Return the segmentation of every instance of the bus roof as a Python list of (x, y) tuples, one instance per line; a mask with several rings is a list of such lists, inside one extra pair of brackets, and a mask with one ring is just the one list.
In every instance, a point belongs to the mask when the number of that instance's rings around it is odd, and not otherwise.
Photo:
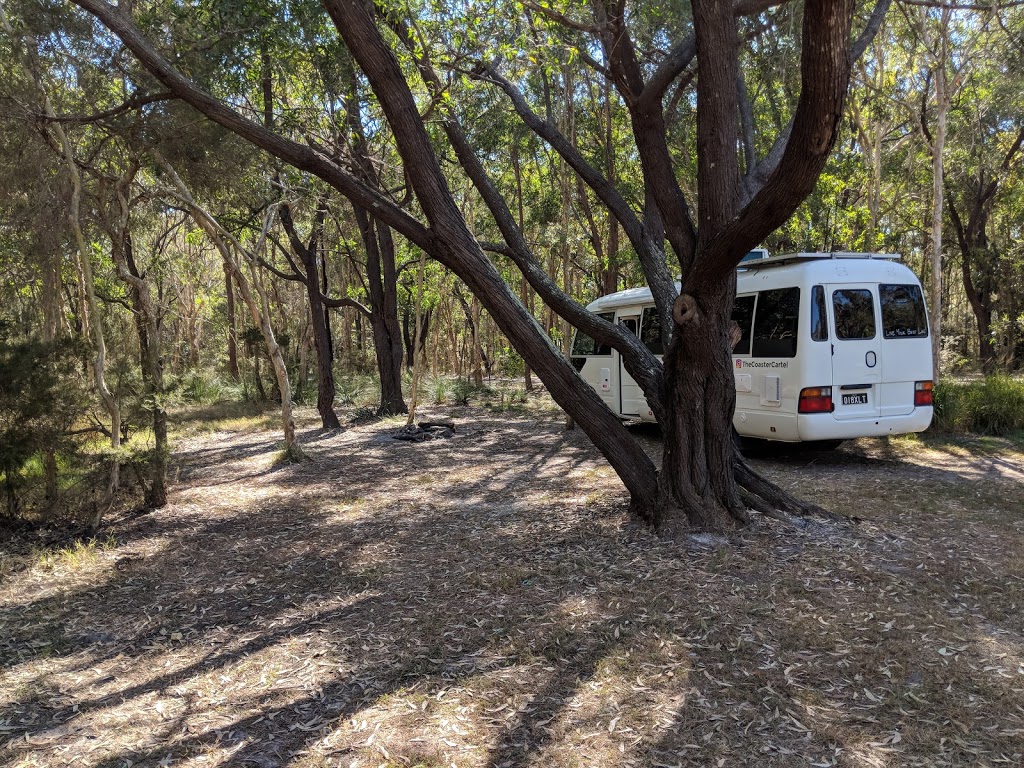
[[(741, 262), (737, 267), (738, 272), (753, 272), (765, 269), (798, 264), (806, 262), (817, 262), (840, 259), (882, 261), (892, 262), (901, 260), (900, 254), (886, 254), (847, 252), (804, 252), (780, 255)], [(653, 304), (653, 298), (649, 287), (641, 287), (628, 289), (600, 297), (586, 307), (593, 312), (610, 311), (621, 307)], [(676, 290), (681, 289), (680, 283), (676, 282)]]
[(902, 260), (900, 254), (851, 252), (841, 251), (837, 252), (803, 252), (779, 255), (741, 263), (737, 269), (759, 269), (795, 263), (805, 261), (835, 259), (862, 259), (896, 261)]

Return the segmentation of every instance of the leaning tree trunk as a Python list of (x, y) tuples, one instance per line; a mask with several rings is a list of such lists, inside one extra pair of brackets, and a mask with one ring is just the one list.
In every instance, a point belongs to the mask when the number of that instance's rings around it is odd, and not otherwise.
[[(574, 417), (621, 478), (631, 497), (632, 512), (651, 523), (659, 513), (658, 479), (652, 462), (596, 394), (564, 359), (484, 254), (455, 202), (399, 60), (380, 34), (369, 6), (357, 0), (323, 0), (328, 13), (376, 95), (400, 153), (409, 183), (430, 226), (424, 227), (373, 189), (366, 187), (318, 153), (269, 134), (196, 89), (158, 55), (120, 10), (98, 0), (73, 0), (99, 17), (134, 50), (149, 70), (185, 100), (225, 126), (283, 158), (322, 176), (352, 201), (387, 222), (461, 278), (518, 351), (528, 360), (557, 402)], [(722, 278), (729, 277), (742, 254), (780, 225), (807, 196), (825, 164), (838, 131), (848, 79), (851, 0), (810, 0), (805, 4), (801, 66), (802, 92), (781, 158), (770, 163), (759, 189), (737, 216), (738, 166), (723, 160), (736, 152), (737, 110), (702, 104), (708, 96), (736, 94), (736, 26), (707, 16), (733, 15), (733, 6), (712, 0), (693, 1), (698, 50), (701, 54), (698, 93), (699, 217), (701, 242), (691, 249), (685, 202), (664, 209), (675, 218), (664, 229), (629, 227), (637, 239), (655, 232), (675, 238), (673, 248), (690, 269), (686, 281), (687, 296), (696, 297), (708, 319), (704, 326), (687, 319), (675, 330), (695, 340), (681, 344), (672, 374), (681, 373), (689, 342), (696, 351), (709, 349), (717, 335), (721, 344), (714, 361), (704, 362), (694, 378), (694, 391), (704, 391), (704, 403), (715, 401), (729, 367), (724, 322), (729, 305), (719, 297)], [(666, 324), (669, 285), (657, 284), (661, 313)], [(631, 357), (638, 370), (646, 365), (647, 380), (656, 375), (645, 354)], [(710, 71), (722, 75), (721, 57), (733, 59), (731, 77), (707, 77)], [(601, 330), (631, 351), (634, 344), (610, 328)], [(620, 35), (612, 57), (630, 53), (627, 40)], [(669, 273), (663, 264), (651, 272), (662, 282)], [(712, 456), (706, 460), (708, 469), (729, 464)], [(718, 39), (700, 34), (711, 21)], [(711, 429), (711, 444), (722, 444)], [(695, 434), (703, 425), (689, 424)], [(728, 507), (729, 494), (720, 494)]]
[[(187, 207), (190, 214), (207, 235), (221, 254), (224, 265), (230, 273), (253, 322), (259, 327), (274, 369), (278, 390), (281, 396), (281, 421), (286, 454), (290, 457), (297, 458), (302, 456), (302, 450), (297, 438), (291, 396), (291, 389), (281, 349), (277, 342), (270, 323), (269, 304), (266, 293), (255, 278), (251, 287), (241, 266), (231, 252), (231, 244), (252, 265), (254, 258), (214, 217), (195, 201), (190, 191), (172, 166), (158, 154), (153, 153), (159, 164), (166, 172), (176, 190), (176, 195)], [(262, 304), (258, 303), (253, 295), (252, 287), (257, 291)], [(269, 220), (264, 224), (269, 227)]]

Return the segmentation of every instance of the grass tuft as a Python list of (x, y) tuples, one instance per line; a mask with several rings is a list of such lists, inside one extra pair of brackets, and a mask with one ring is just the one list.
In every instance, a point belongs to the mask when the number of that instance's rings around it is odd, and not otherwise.
[(935, 392), (935, 410), (933, 429), (940, 432), (959, 433), (973, 433), (985, 435), (1006, 436), (1024, 429), (1024, 383), (1005, 375), (994, 375), (977, 382), (939, 382)]

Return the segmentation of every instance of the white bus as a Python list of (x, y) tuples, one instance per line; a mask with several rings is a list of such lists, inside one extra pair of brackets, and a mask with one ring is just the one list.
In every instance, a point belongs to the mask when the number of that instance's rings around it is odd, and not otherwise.
[[(764, 251), (751, 253), (737, 269), (737, 297), (732, 316), (743, 333), (732, 352), (737, 396), (734, 425), (740, 436), (788, 442), (821, 441), (835, 443), (847, 439), (925, 431), (932, 419), (932, 361), (927, 312), (919, 280), (894, 254), (804, 253), (770, 257)], [(577, 332), (572, 345), (572, 363), (614, 412), (625, 420), (655, 421), (641, 390), (625, 369), (618, 353)], [(660, 323), (649, 288), (637, 288), (598, 298), (588, 309), (636, 333), (655, 355), (662, 355)]]

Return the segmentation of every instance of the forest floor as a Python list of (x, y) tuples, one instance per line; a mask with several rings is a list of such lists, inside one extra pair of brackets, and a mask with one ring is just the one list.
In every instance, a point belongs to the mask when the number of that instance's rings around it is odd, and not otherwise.
[[(511, 412), (433, 406), (421, 414), (455, 419), (457, 436), (415, 445), (390, 439), (401, 421), (362, 421), (334, 434), (315, 430), (314, 414), (303, 411), (301, 438), (312, 461), (277, 467), (277, 437), (258, 420), (212, 431), (178, 428), (171, 506), (154, 513), (112, 519), (97, 542), (60, 551), (31, 549), (23, 542), (0, 544), (0, 766), (180, 766), (423, 766), (970, 766), (1024, 764), (1024, 449), (1019, 441), (929, 438), (855, 442), (831, 453), (779, 456), (754, 463), (783, 486), (830, 509), (859, 518), (859, 524), (814, 523), (798, 530), (769, 520), (729, 539), (700, 535), (668, 542), (629, 522), (623, 486), (585, 438), (546, 409)], [(638, 428), (638, 436), (656, 453), (658, 433)]]

